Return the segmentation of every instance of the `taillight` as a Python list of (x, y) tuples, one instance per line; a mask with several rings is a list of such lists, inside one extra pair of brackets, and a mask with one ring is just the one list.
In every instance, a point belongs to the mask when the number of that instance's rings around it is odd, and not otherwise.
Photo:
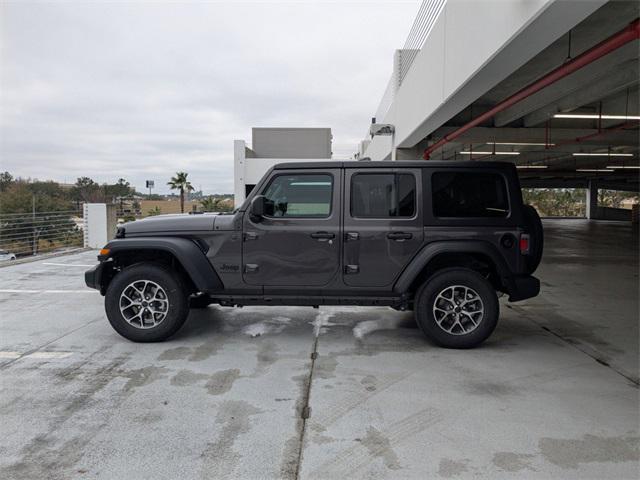
[(519, 245), (520, 249), (520, 253), (524, 255), (528, 255), (530, 252), (530, 235), (528, 234), (521, 234), (520, 236)]

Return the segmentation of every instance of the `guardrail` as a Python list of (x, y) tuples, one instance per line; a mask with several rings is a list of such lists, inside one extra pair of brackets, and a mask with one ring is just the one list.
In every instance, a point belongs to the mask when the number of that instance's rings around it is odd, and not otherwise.
[(52, 252), (58, 250), (83, 246), (83, 216), (81, 210), (70, 210), (66, 211), (57, 211), (45, 212), (0, 214), (0, 250), (4, 250), (18, 257)]

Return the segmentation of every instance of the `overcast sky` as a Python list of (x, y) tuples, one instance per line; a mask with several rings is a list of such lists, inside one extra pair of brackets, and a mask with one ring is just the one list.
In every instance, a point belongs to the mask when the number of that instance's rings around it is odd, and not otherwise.
[(233, 139), (251, 140), (251, 126), (332, 127), (334, 158), (348, 158), (364, 135), (391, 74), (393, 51), (403, 45), (420, 4), (419, 0), (371, 2), (360, 1), (220, 2), (13, 2), (1, 1), (1, 27), (0, 104), (0, 168), (18, 176), (73, 182), (80, 176), (90, 176), (100, 182), (112, 182), (123, 176), (141, 191), (145, 179), (155, 179), (158, 192), (168, 191), (165, 183), (176, 170), (186, 170), (195, 187), (209, 193), (233, 192)]

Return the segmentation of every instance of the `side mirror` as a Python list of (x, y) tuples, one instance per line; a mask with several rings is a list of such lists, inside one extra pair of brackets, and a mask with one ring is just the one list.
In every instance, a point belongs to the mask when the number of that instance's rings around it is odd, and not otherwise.
[(259, 221), (264, 216), (265, 212), (265, 198), (263, 195), (255, 196), (251, 202), (249, 211), (251, 216), (253, 220)]

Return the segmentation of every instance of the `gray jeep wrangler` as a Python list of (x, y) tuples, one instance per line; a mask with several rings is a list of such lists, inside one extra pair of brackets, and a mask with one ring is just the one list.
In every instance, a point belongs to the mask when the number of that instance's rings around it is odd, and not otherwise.
[(238, 209), (229, 215), (200, 214), (156, 216), (125, 224), (100, 252), (98, 265), (85, 273), (86, 284), (104, 294), (107, 317), (115, 330), (128, 339), (140, 342), (161, 341), (176, 333), (186, 320), (190, 308), (203, 308), (213, 303), (225, 306), (266, 305), (352, 305), (385, 306), (400, 310), (414, 310), (417, 324), (428, 337), (443, 347), (470, 348), (486, 340), (496, 327), (499, 314), (498, 293), (505, 293), (512, 302), (538, 295), (540, 282), (532, 275), (542, 258), (543, 228), (535, 209), (523, 203), (516, 169), (512, 164), (496, 162), (405, 162), (335, 162), (278, 164), (268, 172)]

